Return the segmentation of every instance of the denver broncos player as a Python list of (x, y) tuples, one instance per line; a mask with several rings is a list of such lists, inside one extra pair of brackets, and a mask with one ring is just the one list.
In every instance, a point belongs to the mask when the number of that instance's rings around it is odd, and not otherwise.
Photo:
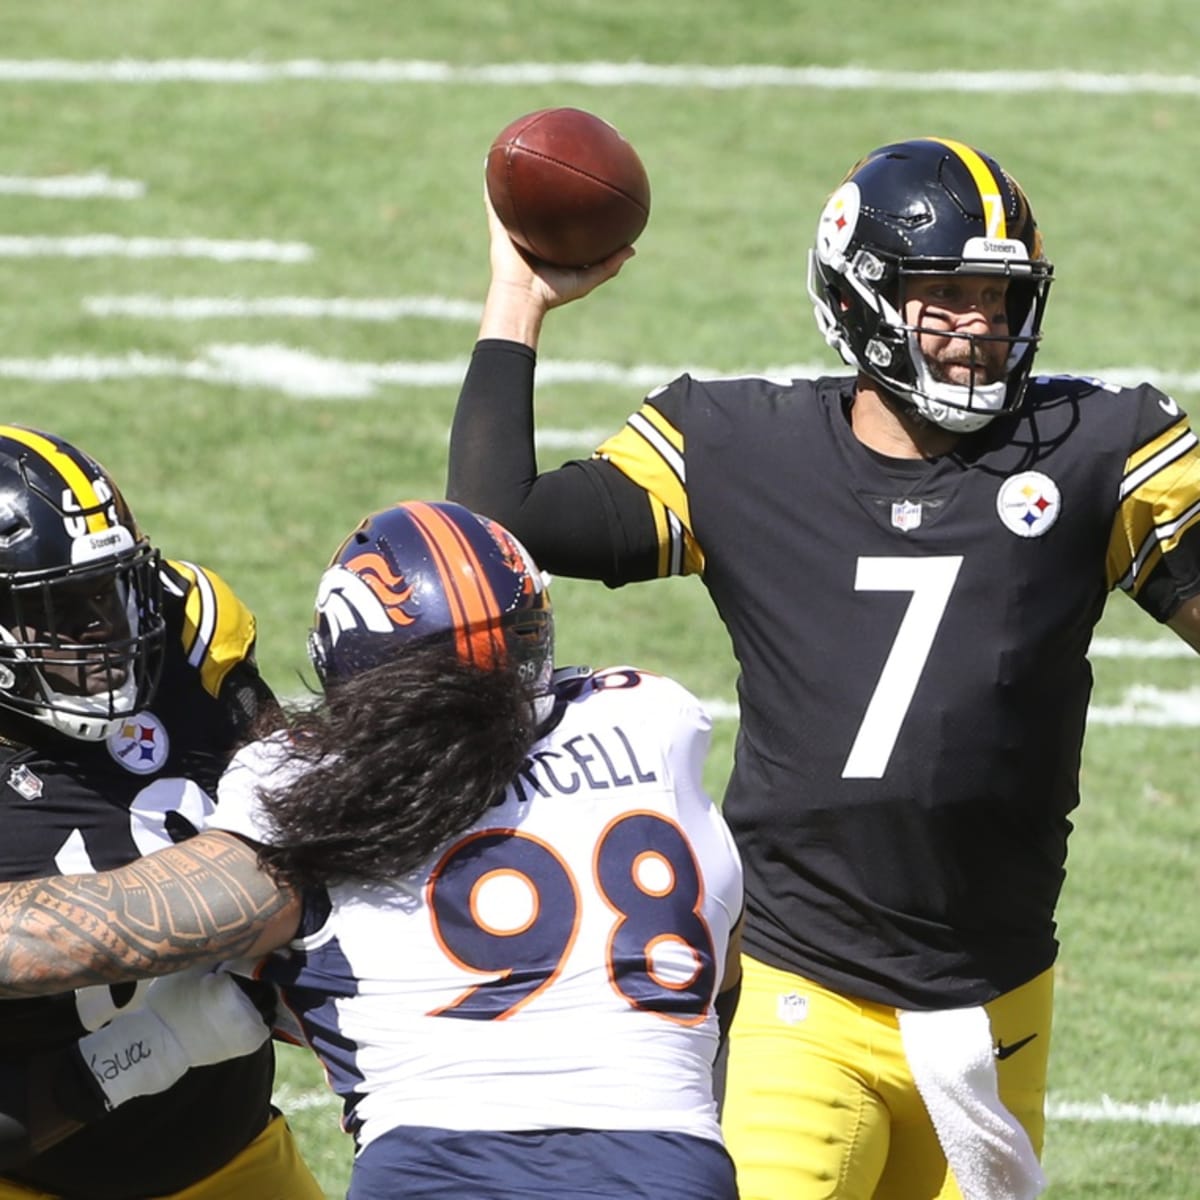
[[(218, 576), (193, 564), (163, 560), (140, 531), (114, 481), (94, 459), (52, 434), (0, 425), (0, 823), (0, 878), (17, 881), (57, 871), (88, 871), (115, 867), (193, 834), (211, 812), (219, 774), (270, 693), (254, 668), (254, 618)], [(299, 1158), (283, 1120), (270, 1107), (273, 1055), (261, 1036), (204, 1060), (216, 1064), (189, 1071), (162, 1094), (132, 1100), (0, 1177), (0, 1197), (56, 1196), (111, 1200), (184, 1193), (189, 1197), (318, 1197), (322, 1194)], [(99, 985), (0, 1006), (0, 1078), (34, 1070), (33, 1089), (56, 1091), (60, 1081), (36, 1077), (55, 1053), (97, 1038), (115, 1016), (138, 1012), (146, 986)], [(70, 1119), (87, 1121), (118, 1098), (96, 1096), (94, 1088), (56, 1097)], [(219, 915), (196, 909), (187, 922), (203, 927)], [(215, 1004), (219, 983), (206, 985)]]
[(548, 571), (620, 584), (675, 574), (700, 574), (729, 631), (740, 669), (740, 734), (724, 808), (746, 863), (747, 893), (743, 999), (731, 1039), (724, 1126), (745, 1200), (1033, 1196), (1039, 1188), (1055, 926), (1091, 682), (1087, 645), (1113, 588), (1200, 649), (1200, 459), (1190, 422), (1174, 401), (1148, 384), (1130, 390), (1083, 378), (1031, 377), (1052, 271), (1026, 195), (992, 157), (952, 139), (922, 138), (877, 148), (854, 167), (824, 205), (809, 262), (817, 325), (856, 373), (808, 381), (677, 379), (654, 393), (590, 459), (538, 474), (532, 441), (535, 353), (544, 316), (617, 274), (629, 249), (586, 271), (559, 271), (523, 257), (490, 211), (492, 282), (451, 434), (448, 495), (508, 524)]
[[(730, 834), (700, 783), (710, 724), (694, 698), (674, 682), (629, 668), (553, 671), (553, 616), (541, 575), (510, 533), (454, 504), (410, 502), (373, 514), (347, 539), (320, 580), (310, 651), (325, 691), (321, 706), (296, 715), (288, 730), (243, 748), (221, 781), (217, 808), (199, 836), (103, 875), (33, 881), (0, 887), (0, 991), (29, 995), (66, 982), (116, 981), (273, 949), (260, 974), (281, 986), (293, 1028), (320, 1055), (357, 1144), (350, 1198), (384, 1197), (735, 1200), (734, 1171), (720, 1136), (712, 1078), (720, 1031), (737, 997), (738, 955), (731, 943), (742, 904), (741, 868)], [(236, 914), (221, 928), (188, 925), (195, 908)]]

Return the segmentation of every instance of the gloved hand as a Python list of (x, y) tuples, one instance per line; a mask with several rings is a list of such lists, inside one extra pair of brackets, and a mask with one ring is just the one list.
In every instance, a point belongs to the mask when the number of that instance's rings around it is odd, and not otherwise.
[(250, 1054), (267, 1040), (270, 1031), (259, 1010), (234, 977), (205, 968), (196, 968), (154, 980), (147, 990), (142, 1007), (120, 1015), (99, 1030), (80, 1039), (76, 1048), (104, 1095), (109, 1110), (133, 1097), (161, 1092), (172, 1086), (190, 1069)]

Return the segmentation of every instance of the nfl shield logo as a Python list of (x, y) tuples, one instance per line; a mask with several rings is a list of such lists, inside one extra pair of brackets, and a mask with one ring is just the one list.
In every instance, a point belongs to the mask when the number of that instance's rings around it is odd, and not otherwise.
[(801, 994), (793, 992), (777, 996), (776, 1014), (778, 1019), (787, 1024), (792, 1025), (805, 1020), (808, 1014), (808, 998)]
[(913, 530), (920, 526), (922, 518), (922, 504), (905, 500), (892, 503), (891, 522), (895, 528), (905, 532)]
[(24, 764), (18, 764), (11, 769), (7, 783), (24, 798), (28, 800), (35, 800), (41, 797), (44, 785), (40, 778), (36, 775)]

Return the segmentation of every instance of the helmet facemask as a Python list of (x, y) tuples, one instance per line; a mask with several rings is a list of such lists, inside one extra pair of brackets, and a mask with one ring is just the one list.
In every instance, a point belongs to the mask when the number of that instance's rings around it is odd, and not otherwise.
[[(808, 288), (819, 329), (845, 361), (932, 423), (953, 433), (970, 433), (1021, 404), (1040, 336), (1052, 266), (1042, 255), (1040, 239), (1022, 192), (994, 163), (990, 177), (998, 193), (987, 195), (978, 214), (963, 207), (971, 193), (964, 183), (963, 164), (970, 160), (980, 172), (985, 160), (971, 149), (925, 138), (882, 150), (867, 158), (831, 196), (822, 213), (814, 247), (809, 253)], [(912, 280), (932, 276), (1000, 277), (1007, 284), (1007, 333), (965, 333), (907, 321), (904, 300)], [(988, 362), (987, 344), (999, 340), (1007, 344), (1003, 373), (971, 371), (972, 383), (954, 383), (928, 362), (919, 345), (922, 332), (966, 342), (968, 352), (959, 360), (972, 368)], [(1006, 237), (992, 231), (1002, 211), (1007, 214)]]
[(145, 541), (134, 545), (126, 530), (118, 526), (132, 548), (114, 557), (70, 567), (0, 575), (0, 705), (77, 739), (102, 740), (149, 703), (162, 668), (164, 637), (158, 555)]

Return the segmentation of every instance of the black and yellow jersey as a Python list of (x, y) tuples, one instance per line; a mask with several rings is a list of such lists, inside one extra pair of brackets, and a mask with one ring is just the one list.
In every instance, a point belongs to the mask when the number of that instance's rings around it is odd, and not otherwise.
[[(521, 428), (522, 370), (510, 343), (480, 343), (463, 391), (451, 449), (451, 493), (508, 525), (547, 570), (620, 582), (675, 573), (700, 573), (729, 632), (738, 663), (741, 722), (724, 810), (745, 859), (747, 898), (746, 948), (753, 956), (846, 993), (901, 1007), (939, 1007), (985, 1002), (1042, 972), (1056, 956), (1054, 912), (1061, 886), (1092, 678), (1086, 650), (1110, 589), (1121, 588), (1159, 622), (1200, 591), (1200, 455), (1187, 419), (1171, 399), (1149, 386), (1126, 390), (1075, 377), (1033, 381), (1020, 413), (1001, 418), (937, 460), (893, 460), (873, 453), (850, 430), (853, 379), (702, 381), (685, 376), (651, 396), (592, 460), (535, 477), (501, 422)], [(488, 426), (488, 457), (468, 435)], [(563, 535), (568, 523), (589, 530), (585, 539)]]
[[(114, 868), (194, 833), (213, 809), (217, 778), (270, 694), (254, 665), (255, 619), (217, 574), (186, 562), (162, 563), (167, 643), (163, 674), (152, 706), (123, 723), (106, 741), (86, 742), (63, 736), (41, 724), (6, 714), (0, 722), (0, 878), (7, 880)], [(121, 1200), (172, 1193), (212, 1173), (260, 1133), (269, 1119), (274, 1057), (269, 1044), (248, 1057), (192, 1071), (167, 1092), (132, 1101), (39, 1156), (9, 1177), (52, 1194), (96, 1200)], [(143, 985), (98, 986), (40, 999), (0, 1001), (0, 1067), (19, 1067), (31, 1055), (68, 1044), (138, 1002)]]

